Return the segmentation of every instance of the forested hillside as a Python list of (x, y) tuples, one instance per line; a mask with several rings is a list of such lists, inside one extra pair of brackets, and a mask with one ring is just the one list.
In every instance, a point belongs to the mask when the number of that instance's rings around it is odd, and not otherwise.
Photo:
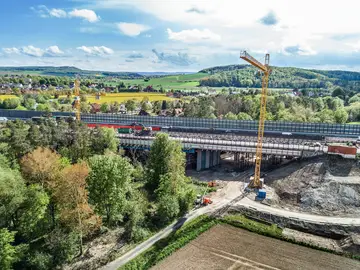
[[(341, 86), (349, 90), (360, 90), (360, 73), (356, 72), (342, 71), (332, 71), (310, 70), (288, 67), (273, 67), (269, 83), (269, 88), (330, 88), (334, 86)], [(229, 66), (215, 67), (199, 71), (210, 74), (209, 76), (200, 80), (200, 86), (221, 87), (261, 87), (261, 77), (256, 68), (246, 65), (231, 65)]]

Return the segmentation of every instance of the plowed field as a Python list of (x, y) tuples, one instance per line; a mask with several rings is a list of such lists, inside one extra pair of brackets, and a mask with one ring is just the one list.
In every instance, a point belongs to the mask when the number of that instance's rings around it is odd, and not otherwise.
[(297, 245), (252, 233), (241, 229), (226, 225), (217, 225), (194, 240), (151, 269), (155, 270), (174, 269), (178, 270), (201, 269), (230, 269), (234, 270), (247, 269), (264, 269), (269, 270), (280, 269), (329, 270), (334, 269), (338, 270), (355, 269), (360, 269), (360, 262), (343, 257)]

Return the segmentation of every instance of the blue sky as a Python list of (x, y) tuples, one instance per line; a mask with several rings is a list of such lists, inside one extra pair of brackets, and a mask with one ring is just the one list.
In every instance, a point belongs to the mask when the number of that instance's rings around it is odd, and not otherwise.
[(240, 50), (247, 50), (260, 60), (267, 51), (271, 54), (271, 64), (279, 66), (290, 66), (325, 69), (339, 69), (360, 71), (360, 20), (358, 14), (360, 3), (355, 0), (332, 1), (318, 0), (304, 0), (297, 2), (285, 0), (255, 0), (249, 1), (235, 0), (55, 0), (15, 0), (3, 1), (0, 13), (0, 66), (50, 65), (69, 65), (84, 69), (118, 71), (197, 71), (203, 68), (220, 65), (244, 63), (238, 58)]

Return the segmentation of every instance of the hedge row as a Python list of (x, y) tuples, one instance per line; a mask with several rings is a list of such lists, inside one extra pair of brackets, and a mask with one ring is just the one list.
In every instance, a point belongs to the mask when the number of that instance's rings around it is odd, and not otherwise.
[(150, 268), (165, 258), (169, 256), (177, 250), (184, 246), (196, 238), (202, 233), (206, 231), (219, 222), (215, 219), (206, 215), (202, 215), (185, 225), (180, 229), (174, 232), (167, 237), (158, 241), (155, 245), (126, 264), (118, 269), (125, 270), (134, 270), (143, 269), (145, 270)]

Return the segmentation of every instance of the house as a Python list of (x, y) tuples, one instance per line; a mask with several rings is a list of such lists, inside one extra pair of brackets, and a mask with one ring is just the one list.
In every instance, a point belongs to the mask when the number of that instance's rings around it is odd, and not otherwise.
[(124, 114), (128, 113), (127, 112), (125, 104), (120, 104), (119, 113)]
[(91, 113), (96, 113), (100, 112), (100, 109), (101, 105), (96, 103), (92, 103), (91, 105), (90, 103), (91, 109)]

